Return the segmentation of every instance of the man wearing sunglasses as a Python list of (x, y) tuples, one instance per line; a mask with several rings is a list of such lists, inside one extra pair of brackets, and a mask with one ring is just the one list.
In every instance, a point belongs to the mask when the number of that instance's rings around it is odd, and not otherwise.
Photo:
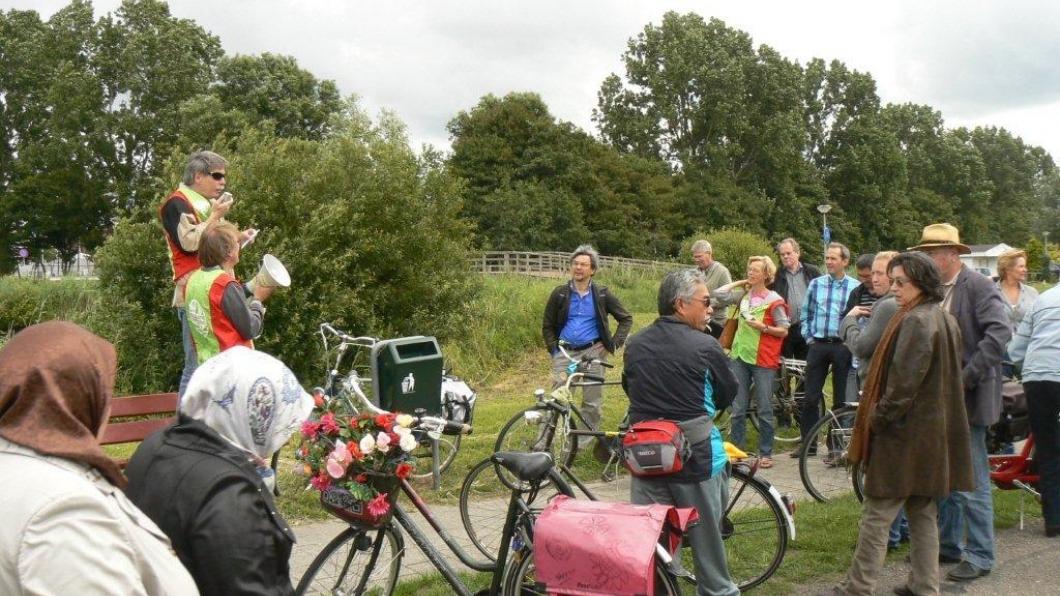
[[(179, 396), (183, 394), (197, 363), (194, 347), (185, 315), (185, 289), (189, 276), (199, 268), (198, 251), (200, 239), (207, 227), (223, 219), (232, 205), (231, 195), (225, 195), (227, 161), (218, 154), (208, 151), (198, 151), (188, 157), (181, 183), (160, 205), (159, 212), (166, 238), (175, 287), (172, 302), (181, 323), (185, 361), (179, 388)], [(253, 236), (253, 230), (241, 231), (241, 241)]]

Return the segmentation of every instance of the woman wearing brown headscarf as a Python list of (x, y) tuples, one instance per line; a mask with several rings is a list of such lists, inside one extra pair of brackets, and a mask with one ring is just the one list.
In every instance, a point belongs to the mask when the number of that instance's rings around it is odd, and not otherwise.
[(0, 466), (5, 481), (0, 485), (0, 509), (5, 517), (0, 529), (0, 594), (198, 594), (194, 582), (174, 555), (164, 534), (126, 498), (121, 489), (126, 484), (118, 466), (105, 454), (97, 442), (108, 418), (116, 368), (114, 346), (76, 325), (62, 322), (47, 322), (23, 330), (0, 350)]

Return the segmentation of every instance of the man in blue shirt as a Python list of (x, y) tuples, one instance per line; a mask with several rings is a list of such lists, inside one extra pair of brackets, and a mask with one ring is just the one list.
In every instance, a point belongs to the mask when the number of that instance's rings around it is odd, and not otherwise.
[[(856, 279), (846, 276), (845, 269), (849, 262), (850, 252), (845, 245), (834, 242), (827, 246), (825, 261), (827, 274), (813, 279), (808, 287), (800, 318), (803, 322), (803, 334), (808, 344), (805, 382), (806, 394), (800, 415), (800, 428), (803, 441), (808, 440), (808, 432), (819, 419), (819, 409), (826, 377), (831, 367), (833, 391), (833, 410), (845, 402), (847, 377), (851, 366), (851, 354), (840, 336), (840, 323), (850, 294), (859, 283)], [(797, 457), (798, 451), (794, 451), (792, 457)], [(811, 453), (815, 452), (811, 445)]]
[[(558, 350), (558, 343), (563, 340), (567, 352), (577, 361), (586, 356), (604, 361), (608, 353), (612, 354), (623, 345), (632, 325), (632, 317), (608, 288), (591, 281), (598, 267), (598, 253), (590, 245), (581, 245), (572, 254), (570, 260), (571, 281), (554, 288), (544, 311), (542, 334), (546, 346), (552, 356), (552, 370), (553, 382), (557, 386), (565, 382), (570, 361)], [(595, 428), (599, 428), (603, 397), (602, 387), (583, 387), (583, 401), (581, 410), (586, 422)], [(616, 319), (618, 326), (612, 337), (608, 324), (608, 314)], [(603, 376), (602, 366), (596, 365), (590, 370), (591, 374)]]

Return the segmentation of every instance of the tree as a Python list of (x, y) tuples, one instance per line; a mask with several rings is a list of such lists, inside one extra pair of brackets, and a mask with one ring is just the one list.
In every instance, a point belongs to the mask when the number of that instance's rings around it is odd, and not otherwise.
[(220, 99), (223, 109), (245, 114), (255, 125), (267, 120), (278, 137), (323, 139), (329, 131), (329, 122), (344, 106), (335, 83), (329, 80), (318, 81), (310, 72), (300, 68), (294, 58), (266, 53), (259, 56), (222, 57), (217, 68), (217, 82), (211, 92)]
[(539, 96), (529, 93), (513, 93), (501, 98), (487, 94), (472, 110), (459, 113), (448, 125), (454, 151), (449, 160), (449, 168), (468, 183), (464, 197), (464, 215), (476, 225), (479, 245), (495, 249), (514, 250), (569, 250), (586, 241), (608, 253), (632, 256), (652, 256), (672, 253), (675, 226), (679, 225), (672, 185), (667, 169), (661, 161), (621, 155), (568, 123), (557, 122)]

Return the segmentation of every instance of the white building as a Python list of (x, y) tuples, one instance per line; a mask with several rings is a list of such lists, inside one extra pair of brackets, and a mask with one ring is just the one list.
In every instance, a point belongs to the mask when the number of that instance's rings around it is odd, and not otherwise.
[(974, 245), (968, 245), (972, 253), (960, 256), (961, 260), (969, 267), (978, 272), (991, 277), (997, 277), (997, 267), (998, 257), (1007, 251), (1013, 250), (1013, 247), (1003, 243), (996, 244)]

